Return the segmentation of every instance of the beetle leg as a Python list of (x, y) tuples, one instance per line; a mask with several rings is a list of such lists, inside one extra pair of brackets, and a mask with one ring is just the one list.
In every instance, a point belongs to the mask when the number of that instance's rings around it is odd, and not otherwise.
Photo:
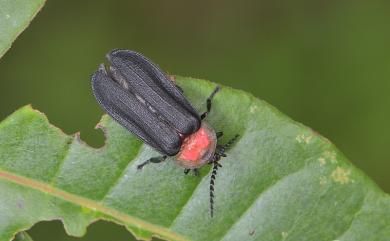
[(184, 169), (184, 174), (186, 175), (192, 170), (195, 176), (199, 176), (199, 169), (195, 168), (196, 169)]
[(149, 159), (141, 164), (137, 166), (137, 170), (138, 168), (139, 170), (143, 168), (146, 164), (153, 163), (158, 163), (162, 162), (166, 160), (167, 156), (161, 156), (159, 157), (154, 157)]
[(216, 154), (220, 156), (221, 157), (226, 157), (225, 151), (236, 141), (239, 136), (238, 134), (236, 135), (225, 144), (221, 146), (217, 146), (217, 149)]
[(212, 100), (214, 96), (220, 89), (220, 88), (218, 85), (207, 99), (207, 111), (202, 114), (201, 117), (202, 120), (208, 115), (211, 109)]
[(217, 139), (223, 136), (223, 132), (217, 132), (216, 135)]
[(199, 176), (199, 169), (195, 168), (194, 170), (193, 168), (193, 172), (195, 176)]

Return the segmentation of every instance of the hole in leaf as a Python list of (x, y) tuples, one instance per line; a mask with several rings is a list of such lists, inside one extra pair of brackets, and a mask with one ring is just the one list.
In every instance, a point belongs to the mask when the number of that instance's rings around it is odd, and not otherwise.
[[(29, 230), (28, 229), (28, 233), (32, 238), (33, 240), (46, 241), (54, 241), (52, 240), (61, 241), (105, 241), (109, 240), (122, 241), (136, 241), (137, 239), (124, 227), (111, 222), (105, 221), (98, 221), (94, 223), (89, 226), (86, 234), (82, 237), (73, 237), (68, 235), (65, 231), (62, 222), (58, 220), (53, 221), (42, 221), (36, 224)], [(153, 241), (159, 241), (160, 239), (153, 238)]]

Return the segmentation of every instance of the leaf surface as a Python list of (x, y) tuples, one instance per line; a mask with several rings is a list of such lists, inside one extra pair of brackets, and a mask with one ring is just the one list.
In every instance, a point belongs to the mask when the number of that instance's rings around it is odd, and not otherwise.
[[(387, 240), (390, 236), (390, 198), (359, 170), (353, 166), (333, 144), (309, 128), (292, 120), (268, 104), (242, 91), (224, 87), (215, 97), (212, 110), (206, 120), (218, 131), (224, 131), (222, 144), (236, 134), (241, 136), (228, 152), (228, 156), (221, 161), (223, 168), (219, 169), (215, 187), (215, 217), (209, 218), (209, 189), (210, 167), (202, 167), (200, 177), (183, 175), (183, 170), (172, 161), (145, 166), (141, 172), (135, 167), (147, 159), (158, 154), (105, 115), (97, 126), (104, 130), (107, 139), (105, 145), (97, 150), (80, 141), (79, 135), (69, 136), (50, 124), (44, 115), (28, 106), (20, 109), (0, 123), (0, 240), (10, 240), (18, 232), (26, 230), (39, 221), (61, 219), (69, 235), (82, 236), (91, 222), (100, 219), (112, 221), (125, 226), (138, 238), (149, 239), (154, 236), (169, 240), (352, 240)], [(209, 82), (195, 79), (178, 77), (178, 83), (199, 112), (204, 111), (206, 99), (216, 85)]]
[(39, 11), (43, 6), (46, 0), (0, 0), (0, 59), (9, 48), (10, 48), (12, 43), (17, 37), (29, 24), (34, 17)]

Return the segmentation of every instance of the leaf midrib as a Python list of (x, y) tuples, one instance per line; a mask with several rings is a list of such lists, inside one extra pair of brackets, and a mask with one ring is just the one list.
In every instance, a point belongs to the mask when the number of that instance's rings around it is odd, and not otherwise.
[(2, 179), (11, 182), (39, 191), (43, 193), (47, 193), (53, 196), (64, 200), (71, 203), (102, 213), (115, 219), (120, 220), (124, 223), (131, 224), (138, 227), (141, 227), (146, 230), (156, 234), (162, 237), (170, 240), (185, 241), (190, 241), (189, 239), (173, 232), (170, 230), (142, 220), (127, 214), (122, 213), (114, 209), (105, 206), (98, 202), (82, 197), (75, 195), (59, 189), (38, 181), (3, 170), (0, 169), (0, 179)]

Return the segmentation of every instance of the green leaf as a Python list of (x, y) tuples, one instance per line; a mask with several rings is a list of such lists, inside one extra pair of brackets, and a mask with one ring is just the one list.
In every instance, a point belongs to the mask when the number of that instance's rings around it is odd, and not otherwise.
[(9, 48), (10, 48), (12, 43), (23, 30), (28, 26), (31, 21), (43, 6), (46, 0), (0, 0), (0, 59)]
[[(141, 172), (135, 167), (148, 158), (159, 155), (105, 115), (97, 127), (104, 130), (107, 139), (105, 145), (98, 149), (90, 147), (81, 141), (78, 134), (69, 136), (50, 124), (44, 115), (28, 106), (20, 109), (0, 123), (0, 240), (10, 240), (19, 230), (26, 230), (38, 221), (61, 219), (69, 235), (82, 236), (91, 222), (100, 219), (108, 220), (126, 226), (137, 238), (148, 239), (155, 236), (170, 240), (363, 240), (387, 240), (390, 236), (390, 198), (359, 170), (355, 168), (333, 144), (309, 128), (290, 119), (268, 104), (242, 91), (224, 87), (214, 100), (212, 111), (207, 120), (219, 131), (224, 131), (223, 143), (236, 134), (240, 134), (240, 139), (228, 152), (228, 157), (224, 158), (216, 180), (215, 217), (209, 218), (209, 189), (210, 167), (201, 168), (201, 177), (188, 176), (172, 161), (145, 166)], [(194, 105), (201, 111), (205, 109), (205, 100), (214, 87), (213, 83), (189, 78), (179, 78), (178, 82)]]
[(15, 241), (33, 241), (33, 239), (29, 236), (27, 232), (21, 232), (17, 234), (14, 240)]

